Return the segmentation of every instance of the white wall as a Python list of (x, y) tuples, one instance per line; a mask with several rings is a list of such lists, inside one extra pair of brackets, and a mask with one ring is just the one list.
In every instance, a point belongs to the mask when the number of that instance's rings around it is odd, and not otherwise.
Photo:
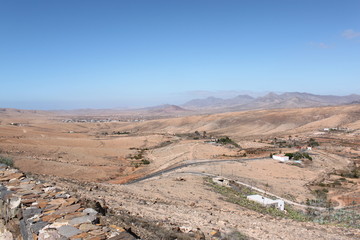
[(284, 162), (285, 161), (289, 161), (289, 157), (287, 156), (274, 155), (271, 157), (275, 160), (278, 160)]

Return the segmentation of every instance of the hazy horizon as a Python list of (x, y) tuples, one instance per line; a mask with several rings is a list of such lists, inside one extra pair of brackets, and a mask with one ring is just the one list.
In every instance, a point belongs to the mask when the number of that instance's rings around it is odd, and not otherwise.
[(236, 93), (247, 92), (260, 95), (265, 92), (305, 92), (324, 95), (344, 95), (360, 93), (359, 79), (360, 75), (360, 28), (359, 1), (352, 0), (344, 2), (334, 1), (230, 1), (130, 1), (20, 1), (0, 2), (0, 74), (1, 84), (0, 107), (43, 110), (93, 108), (130, 108), (169, 104), (181, 104), (189, 100), (211, 96), (226, 98), (234, 97)]
[[(50, 102), (40, 102), (34, 103), (39, 107), (33, 108), (34, 102), (29, 103), (29, 104), (25, 102), (21, 103), (9, 103), (8, 105), (0, 106), (0, 108), (9, 108), (29, 110), (46, 110), (50, 111), (65, 110), (98, 109), (112, 109), (125, 110), (138, 109), (166, 105), (176, 105), (180, 106), (192, 100), (201, 99), (205, 99), (209, 97), (213, 97), (223, 99), (230, 99), (240, 95), (247, 95), (251, 96), (255, 98), (264, 96), (270, 93), (274, 93), (279, 95), (290, 92), (279, 92), (269, 91), (263, 92), (241, 91), (192, 91), (183, 93), (169, 94), (175, 98), (169, 99), (162, 103), (162, 100), (156, 101), (148, 101), (148, 103), (143, 103), (128, 105), (121, 105), (121, 103), (114, 102), (110, 104), (108, 103), (101, 103), (97, 102), (90, 105), (88, 101), (84, 103), (80, 102), (72, 103)], [(345, 96), (357, 93), (349, 93), (351, 94), (314, 94), (316, 95), (322, 95)], [(313, 94), (315, 93), (305, 92), (298, 92), (303, 93)], [(67, 105), (70, 107), (63, 107)]]

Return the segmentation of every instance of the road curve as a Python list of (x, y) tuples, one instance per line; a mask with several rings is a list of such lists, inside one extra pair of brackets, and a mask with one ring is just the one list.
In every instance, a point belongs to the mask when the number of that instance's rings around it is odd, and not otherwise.
[(132, 184), (149, 179), (167, 173), (183, 168), (190, 166), (194, 166), (198, 165), (214, 163), (239, 162), (251, 161), (268, 159), (270, 158), (266, 157), (265, 158), (237, 159), (226, 160), (222, 159), (206, 160), (193, 160), (189, 162), (176, 166), (164, 169), (164, 170), (157, 171), (148, 175), (128, 182), (123, 185), (128, 185)]
[[(319, 210), (321, 211), (328, 210), (327, 208), (321, 207), (311, 206), (302, 204), (286, 199), (274, 194), (270, 193), (267, 191), (250, 185), (243, 182), (233, 180), (226, 177), (224, 177), (217, 175), (199, 172), (180, 172), (183, 174), (190, 174), (204, 176), (211, 177), (215, 177), (227, 179), (232, 181), (240, 185), (242, 185), (258, 192), (261, 193), (283, 200), (285, 203), (301, 208), (306, 209), (310, 208), (311, 209)], [(337, 209), (341, 209), (339, 208), (334, 208)]]
[[(166, 173), (172, 172), (176, 170), (190, 166), (194, 166), (198, 165), (214, 163), (239, 162), (254, 161), (259, 160), (270, 159), (267, 157), (262, 158), (240, 159), (223, 160), (225, 159), (203, 160), (193, 160), (190, 162), (184, 163), (180, 165), (172, 167), (152, 173), (148, 175), (128, 182), (123, 185), (129, 185), (156, 177)], [(300, 208), (307, 209), (312, 209), (321, 211), (328, 210), (328, 208), (312, 206), (301, 204), (281, 197), (264, 190), (239, 181), (233, 181), (239, 184), (245, 186), (256, 191), (282, 200), (286, 203)], [(217, 175), (200, 172), (181, 172), (184, 173), (198, 175), (212, 177), (222, 177)], [(337, 206), (333, 209), (341, 209), (346, 207)], [(223, 177), (227, 179), (229, 178)]]

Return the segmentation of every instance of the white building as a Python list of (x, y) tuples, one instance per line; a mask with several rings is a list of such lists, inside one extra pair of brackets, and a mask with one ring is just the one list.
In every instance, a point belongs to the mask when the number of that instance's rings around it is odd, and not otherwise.
[(222, 186), (229, 186), (230, 184), (229, 180), (225, 178), (219, 177), (215, 177), (214, 179), (213, 177), (213, 182), (214, 182)]
[(262, 196), (260, 195), (250, 195), (246, 197), (248, 198), (247, 199), (254, 201), (261, 204), (262, 205), (268, 207), (273, 206), (282, 211), (284, 211), (285, 204), (284, 201), (279, 199), (275, 200), (270, 199)]
[(278, 161), (284, 162), (289, 161), (289, 157), (284, 155), (272, 155), (272, 158), (275, 160), (280, 160)]

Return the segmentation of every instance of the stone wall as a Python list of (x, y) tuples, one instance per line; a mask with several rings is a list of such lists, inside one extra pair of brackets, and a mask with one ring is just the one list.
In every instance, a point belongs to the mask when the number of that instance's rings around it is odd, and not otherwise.
[[(56, 187), (50, 184), (26, 177), (23, 173), (16, 169), (7, 167), (6, 165), (0, 164), (0, 240), (20, 240), (20, 239), (52, 240), (59, 239), (63, 240), (70, 239), (98, 240), (109, 239), (113, 240), (128, 239), (138, 239), (123, 228), (115, 225), (103, 224), (108, 221), (103, 221), (106, 216), (101, 216), (105, 213), (104, 209), (96, 209), (87, 207), (89, 201), (83, 201)], [(97, 206), (98, 204), (91, 204)]]

